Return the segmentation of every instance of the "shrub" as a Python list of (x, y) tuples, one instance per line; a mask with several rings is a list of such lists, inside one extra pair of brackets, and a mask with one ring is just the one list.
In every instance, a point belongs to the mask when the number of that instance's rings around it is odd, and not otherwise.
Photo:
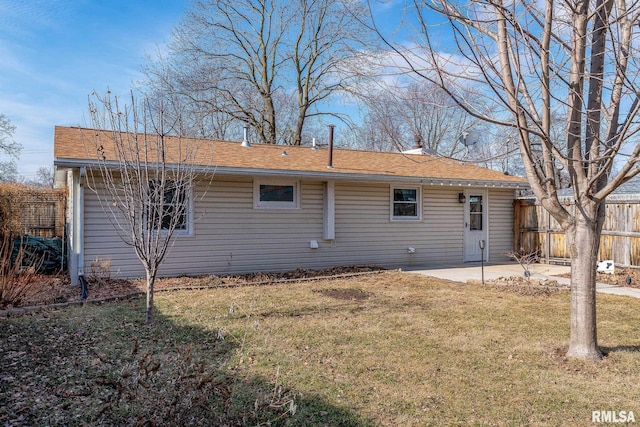
[(105, 259), (97, 258), (90, 262), (90, 270), (88, 278), (91, 282), (98, 283), (102, 284), (111, 278), (111, 259)]
[(39, 265), (42, 260), (33, 260), (27, 265), (22, 265), (25, 258), (24, 248), (22, 244), (15, 248), (15, 241), (11, 233), (0, 231), (0, 307), (12, 306), (18, 304), (25, 295), (26, 291), (36, 275)]

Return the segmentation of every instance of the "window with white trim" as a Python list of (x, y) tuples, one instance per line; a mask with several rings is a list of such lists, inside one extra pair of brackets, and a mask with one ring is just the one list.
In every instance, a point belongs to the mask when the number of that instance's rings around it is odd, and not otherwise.
[(294, 180), (254, 180), (254, 208), (275, 209), (296, 209), (300, 207), (299, 182)]
[(151, 180), (149, 183), (149, 199), (150, 203), (148, 211), (148, 216), (150, 223), (149, 228), (156, 231), (167, 232), (172, 228), (175, 235), (186, 235), (190, 234), (192, 227), (192, 210), (190, 193), (188, 185), (172, 180), (168, 180), (164, 182), (157, 180)]
[(391, 187), (391, 220), (421, 220), (421, 189), (418, 187)]

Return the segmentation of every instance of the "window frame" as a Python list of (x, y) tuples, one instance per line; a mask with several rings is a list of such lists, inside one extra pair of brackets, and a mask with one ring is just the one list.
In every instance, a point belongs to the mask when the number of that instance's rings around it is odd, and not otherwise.
[[(193, 221), (194, 216), (193, 214), (194, 210), (193, 197), (193, 186), (190, 184), (179, 187), (184, 190), (184, 203), (185, 209), (184, 214), (185, 218), (184, 223), (184, 228), (175, 227), (172, 233), (173, 236), (181, 236), (185, 237), (193, 236), (194, 232)], [(160, 235), (168, 235), (168, 228), (164, 228), (156, 229), (149, 226), (149, 230)], [(165, 186), (171, 182), (175, 182), (175, 179), (166, 179)], [(151, 182), (160, 180), (149, 179), (148, 187), (151, 187)], [(152, 194), (150, 190), (148, 194)], [(146, 212), (150, 212), (148, 208)], [(164, 197), (163, 200), (163, 205), (164, 204)]]
[[(422, 220), (422, 186), (402, 186), (396, 185), (390, 187), (390, 221), (395, 222), (420, 221)], [(396, 203), (405, 203), (407, 202), (395, 201), (394, 197), (395, 193), (395, 190), (416, 190), (416, 216), (400, 216), (394, 215)]]
[[(278, 178), (276, 179), (254, 179), (253, 186), (253, 193), (254, 209), (283, 209), (287, 210), (294, 209), (300, 209), (301, 204), (300, 199), (301, 201), (300, 181), (293, 179), (282, 179)], [(293, 191), (293, 201), (289, 202), (267, 201), (263, 201), (260, 199), (261, 193), (260, 191), (261, 187), (266, 185), (275, 186), (292, 187)]]

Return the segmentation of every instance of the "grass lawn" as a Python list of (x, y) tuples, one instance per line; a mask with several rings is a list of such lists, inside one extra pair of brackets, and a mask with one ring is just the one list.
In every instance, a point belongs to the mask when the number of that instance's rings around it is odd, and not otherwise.
[(316, 426), (528, 425), (592, 425), (592, 411), (632, 411), (640, 423), (640, 300), (598, 294), (599, 342), (608, 357), (594, 364), (564, 359), (569, 331), (569, 292), (561, 292), (546, 296), (525, 296), (501, 289), (455, 283), (399, 272), (387, 272), (351, 278), (200, 291), (156, 293), (156, 323), (150, 327), (144, 327), (144, 299), (79, 307), (0, 320), (0, 425), (282, 425)]

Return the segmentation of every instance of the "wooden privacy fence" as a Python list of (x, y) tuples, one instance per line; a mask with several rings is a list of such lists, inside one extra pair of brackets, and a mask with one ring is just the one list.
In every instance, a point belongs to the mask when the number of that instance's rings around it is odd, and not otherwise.
[(17, 184), (0, 184), (0, 231), (8, 232), (12, 235), (22, 235), (26, 234), (44, 238), (52, 238), (57, 237), (64, 238), (65, 230), (66, 192), (60, 189), (47, 189), (31, 187)]
[[(521, 249), (527, 253), (537, 251), (541, 259), (548, 263), (570, 263), (570, 258), (565, 235), (554, 218), (534, 199), (519, 199), (514, 202), (514, 245), (516, 250)], [(640, 267), (640, 201), (629, 198), (624, 199), (611, 197), (606, 202), (606, 217), (603, 226), (599, 255), (599, 260), (613, 260), (617, 266), (626, 267)], [(566, 206), (572, 213), (575, 209), (575, 204), (567, 202)]]

